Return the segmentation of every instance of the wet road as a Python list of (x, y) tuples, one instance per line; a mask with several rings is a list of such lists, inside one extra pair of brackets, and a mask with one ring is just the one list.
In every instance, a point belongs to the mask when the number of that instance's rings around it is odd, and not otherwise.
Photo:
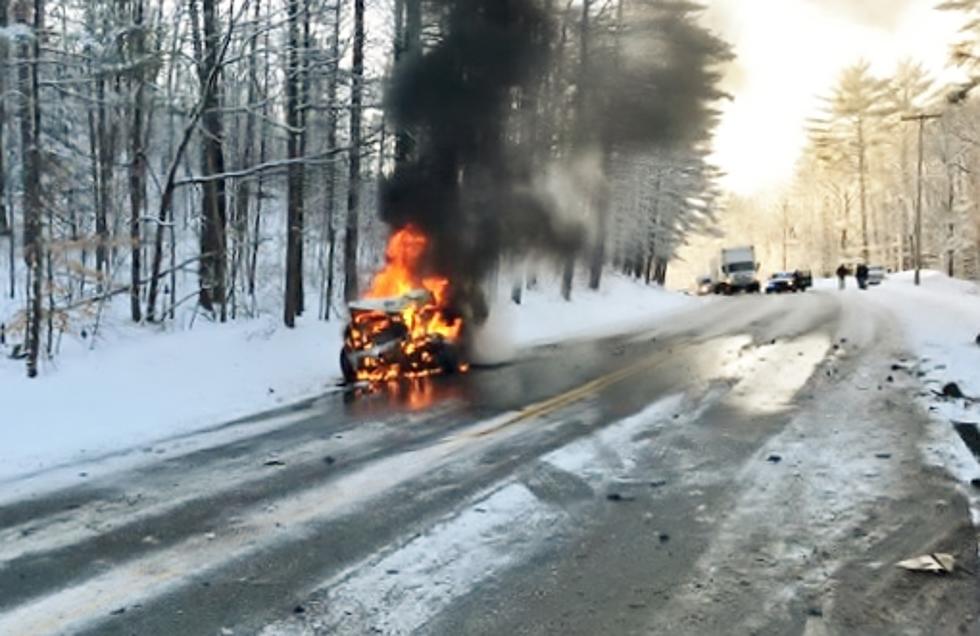
[[(657, 330), (539, 349), (506, 366), (370, 393), (329, 395), (285, 413), (236, 423), (60, 473), (86, 474), (56, 488), (47, 474), (0, 486), (0, 634), (652, 634), (980, 634), (976, 531), (970, 522), (968, 494), (941, 468), (946, 432), (914, 400), (919, 381), (912, 375), (885, 379), (893, 362), (907, 354), (890, 319), (855, 298), (813, 292), (805, 296), (717, 299)], [(954, 552), (967, 570), (949, 577), (917, 578), (894, 568), (896, 560), (935, 550)]]

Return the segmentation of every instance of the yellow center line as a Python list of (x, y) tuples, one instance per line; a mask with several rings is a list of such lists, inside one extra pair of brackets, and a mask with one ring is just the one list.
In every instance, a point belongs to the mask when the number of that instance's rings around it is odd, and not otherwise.
[(616, 384), (630, 376), (642, 371), (654, 369), (665, 361), (665, 357), (646, 359), (600, 377), (561, 394), (523, 408), (492, 428), (481, 431), (475, 436), (483, 437), (497, 432), (505, 428), (526, 420), (550, 414), (573, 403), (583, 400), (590, 395)]

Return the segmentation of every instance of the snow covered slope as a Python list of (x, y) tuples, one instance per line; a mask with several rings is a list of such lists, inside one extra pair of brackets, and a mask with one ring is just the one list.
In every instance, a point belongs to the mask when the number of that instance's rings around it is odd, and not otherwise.
[[(192, 329), (162, 332), (157, 328), (132, 326), (120, 315), (104, 321), (97, 346), (91, 347), (91, 337), (65, 333), (55, 360), (42, 362), (42, 376), (32, 381), (25, 377), (23, 362), (0, 356), (0, 445), (4, 450), (0, 481), (45, 469), (63, 462), (89, 459), (120, 450), (144, 447), (155, 441), (220, 425), (224, 422), (322, 394), (335, 388), (340, 378), (337, 359), (342, 339), (340, 322), (301, 321), (296, 330), (286, 330), (275, 316), (217, 326), (199, 318)], [(572, 304), (561, 300), (554, 281), (542, 281), (541, 288), (527, 293), (521, 307), (508, 307), (509, 301), (498, 304), (492, 341), (498, 357), (504, 349), (512, 354), (523, 347), (580, 337), (605, 335), (650, 325), (667, 313), (695, 301), (691, 298), (650, 287), (623, 278), (607, 275), (600, 293), (576, 288)], [(7, 307), (0, 319), (17, 308)]]

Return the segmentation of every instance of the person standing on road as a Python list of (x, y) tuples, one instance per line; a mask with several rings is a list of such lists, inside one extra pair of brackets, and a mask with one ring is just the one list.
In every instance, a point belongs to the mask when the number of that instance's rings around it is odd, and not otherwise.
[(844, 290), (846, 286), (846, 278), (849, 273), (848, 269), (843, 263), (837, 268), (836, 273), (838, 280), (840, 290)]
[(855, 275), (857, 282), (859, 288), (863, 290), (867, 289), (867, 283), (869, 276), (869, 271), (867, 265), (862, 263), (857, 266)]

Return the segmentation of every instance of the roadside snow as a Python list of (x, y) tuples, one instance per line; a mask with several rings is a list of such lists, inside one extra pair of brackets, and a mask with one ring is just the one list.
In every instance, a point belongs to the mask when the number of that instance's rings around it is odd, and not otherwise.
[(193, 330), (159, 334), (148, 328), (119, 328), (93, 351), (81, 337), (63, 341), (60, 356), (45, 364), (39, 379), (26, 379), (22, 362), (0, 358), (0, 400), (4, 415), (0, 435), (5, 460), (0, 467), (0, 481), (54, 466), (67, 460), (80, 461), (207, 427), (325, 391), (335, 382), (333, 364), (340, 341), (338, 325), (309, 321), (294, 331), (278, 328), (271, 318), (225, 325), (198, 323)]
[(501, 288), (497, 299), (491, 305), (489, 318), (481, 330), (475, 335), (472, 356), (475, 363), (496, 364), (512, 360), (520, 350), (565, 341), (598, 338), (645, 329), (662, 324), (669, 315), (711, 300), (687, 295), (645, 285), (627, 277), (612, 274), (604, 277), (600, 291), (575, 288), (571, 304), (560, 296), (559, 280), (540, 281), (538, 288), (524, 292), (521, 305), (517, 306), (510, 301), (510, 290)]
[(520, 347), (544, 344), (573, 339), (607, 336), (653, 326), (670, 314), (707, 300), (643, 285), (625, 277), (610, 275), (605, 278), (599, 291), (577, 289), (573, 304), (563, 300), (555, 287), (526, 295), (525, 302), (517, 312), (515, 339)]
[(922, 287), (914, 287), (912, 272), (907, 272), (891, 275), (881, 287), (873, 290), (869, 298), (893, 312), (900, 321), (929, 376), (947, 382), (957, 382), (966, 394), (980, 397), (980, 346), (975, 342), (980, 333), (980, 288), (975, 283), (952, 279), (938, 272), (923, 272)]
[[(0, 442), (5, 460), (0, 467), (0, 483), (65, 464), (96, 459), (111, 453), (134, 449), (331, 391), (339, 379), (337, 357), (342, 341), (340, 322), (301, 321), (295, 330), (284, 329), (275, 316), (217, 326), (199, 318), (192, 329), (160, 332), (158, 328), (131, 325), (122, 316), (106, 314), (95, 348), (77, 325), (62, 337), (55, 360), (42, 362), (40, 378), (26, 379), (23, 361), (9, 359), (0, 345)], [(499, 304), (482, 344), (498, 362), (510, 358), (517, 349), (574, 338), (607, 335), (653, 324), (667, 313), (689, 304), (695, 299), (642, 285), (619, 276), (607, 276), (599, 293), (576, 288), (572, 304), (562, 300), (553, 282), (543, 281), (539, 289), (527, 292), (520, 308), (506, 301)], [(0, 323), (11, 318), (21, 307), (0, 302)]]
[[(922, 394), (923, 403), (934, 415), (922, 450), (927, 463), (945, 468), (964, 485), (976, 478), (977, 461), (950, 424), (976, 425), (980, 419), (980, 344), (976, 340), (980, 335), (980, 286), (974, 283), (950, 278), (940, 272), (923, 272), (922, 286), (915, 287), (913, 272), (904, 272), (890, 276), (882, 286), (871, 290), (867, 298), (896, 317), (918, 359), (906, 362), (909, 372), (916, 373), (934, 393)], [(938, 395), (947, 383), (956, 383), (964, 394), (975, 399), (945, 399)], [(974, 523), (980, 525), (980, 499), (974, 490), (964, 488), (964, 493), (970, 501)]]

